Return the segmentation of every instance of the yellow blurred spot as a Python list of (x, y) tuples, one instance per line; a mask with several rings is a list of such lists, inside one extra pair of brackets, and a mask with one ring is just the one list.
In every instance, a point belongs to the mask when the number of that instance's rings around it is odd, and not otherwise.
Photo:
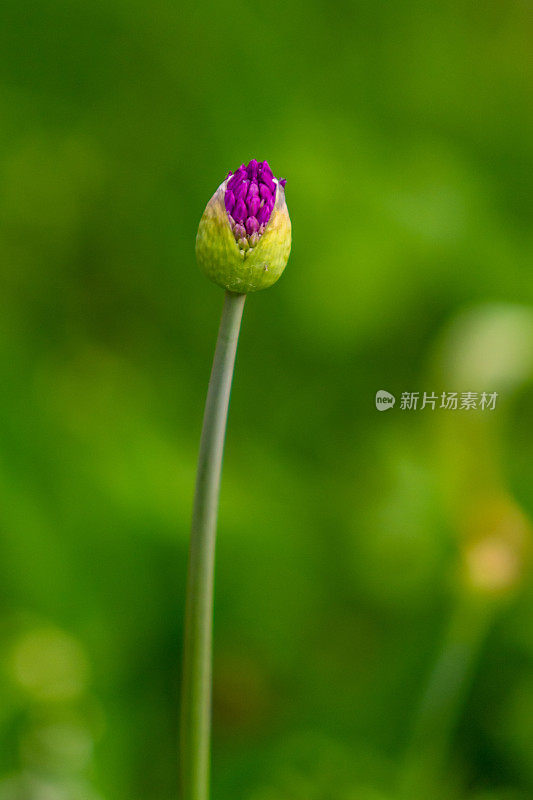
[(79, 643), (62, 631), (51, 628), (32, 630), (24, 635), (14, 644), (9, 664), (12, 677), (17, 684), (37, 699), (45, 701), (61, 701), (73, 699), (83, 693), (86, 687), (88, 678), (88, 666), (86, 657)]
[(533, 371), (533, 312), (529, 307), (500, 304), (481, 306), (468, 310), (454, 320), (443, 343), (442, 357), (445, 377), (449, 384), (465, 390), (510, 392), (519, 384), (530, 377)]
[(531, 533), (529, 522), (523, 513), (513, 502), (506, 498), (480, 501), (476, 510), (472, 513), (467, 527), (468, 541), (464, 550), (464, 563), (467, 582), (471, 587), (482, 591), (497, 592), (509, 590), (518, 584), (524, 570)]
[(469, 549), (466, 554), (467, 568), (471, 584), (477, 588), (491, 590), (503, 590), (513, 585), (519, 576), (520, 570), (520, 564), (516, 553), (512, 551), (506, 543), (494, 537), (478, 543)]

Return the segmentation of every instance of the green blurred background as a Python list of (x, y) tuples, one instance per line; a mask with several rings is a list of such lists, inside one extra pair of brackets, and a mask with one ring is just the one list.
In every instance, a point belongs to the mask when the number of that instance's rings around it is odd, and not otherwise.
[[(269, 160), (276, 174), (287, 178), (286, 194), (293, 225), (293, 253), (280, 284), (247, 300), (228, 430), (217, 551), (213, 782), (213, 800), (530, 800), (533, 796), (533, 598), (527, 559), (533, 510), (532, 7), (529, 0), (273, 1), (268, 4), (121, 0), (3, 0), (0, 9), (0, 800), (173, 800), (177, 795), (177, 717), (188, 530), (203, 406), (223, 294), (200, 274), (194, 262), (195, 232), (204, 206), (227, 172), (252, 157)], [(499, 391), (495, 411), (400, 410), (401, 391)], [(382, 388), (398, 397), (394, 410), (378, 414), (373, 397)]]

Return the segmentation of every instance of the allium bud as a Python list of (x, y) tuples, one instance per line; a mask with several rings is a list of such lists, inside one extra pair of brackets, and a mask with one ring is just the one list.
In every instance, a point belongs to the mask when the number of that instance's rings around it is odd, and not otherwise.
[(267, 162), (252, 159), (247, 166), (242, 165), (221, 184), (209, 202), (200, 221), (196, 242), (196, 255), (199, 266), (213, 282), (233, 292), (246, 293), (269, 287), (279, 279), (286, 265), (291, 250), (291, 224), (285, 200), (285, 180), (275, 178)]

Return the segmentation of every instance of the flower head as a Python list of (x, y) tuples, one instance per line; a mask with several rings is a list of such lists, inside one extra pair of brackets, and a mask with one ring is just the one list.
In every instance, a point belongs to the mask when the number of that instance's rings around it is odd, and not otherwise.
[(230, 172), (208, 203), (199, 226), (196, 245), (196, 252), (199, 265), (214, 282), (234, 292), (246, 293), (268, 287), (280, 277), (287, 262), (291, 246), (291, 225), (285, 201), (285, 180), (275, 178), (267, 162), (252, 159), (246, 167), (243, 163), (234, 173)]

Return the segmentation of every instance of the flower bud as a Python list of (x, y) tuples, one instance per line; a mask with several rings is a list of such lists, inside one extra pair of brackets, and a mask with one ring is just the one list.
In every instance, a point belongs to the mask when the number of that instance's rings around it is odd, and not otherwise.
[(209, 202), (200, 221), (196, 242), (196, 255), (199, 266), (212, 281), (233, 292), (246, 293), (269, 287), (279, 279), (286, 265), (291, 250), (291, 224), (285, 200), (285, 180), (276, 179), (266, 161), (262, 162), (252, 159), (247, 167), (243, 164), (221, 184)]

